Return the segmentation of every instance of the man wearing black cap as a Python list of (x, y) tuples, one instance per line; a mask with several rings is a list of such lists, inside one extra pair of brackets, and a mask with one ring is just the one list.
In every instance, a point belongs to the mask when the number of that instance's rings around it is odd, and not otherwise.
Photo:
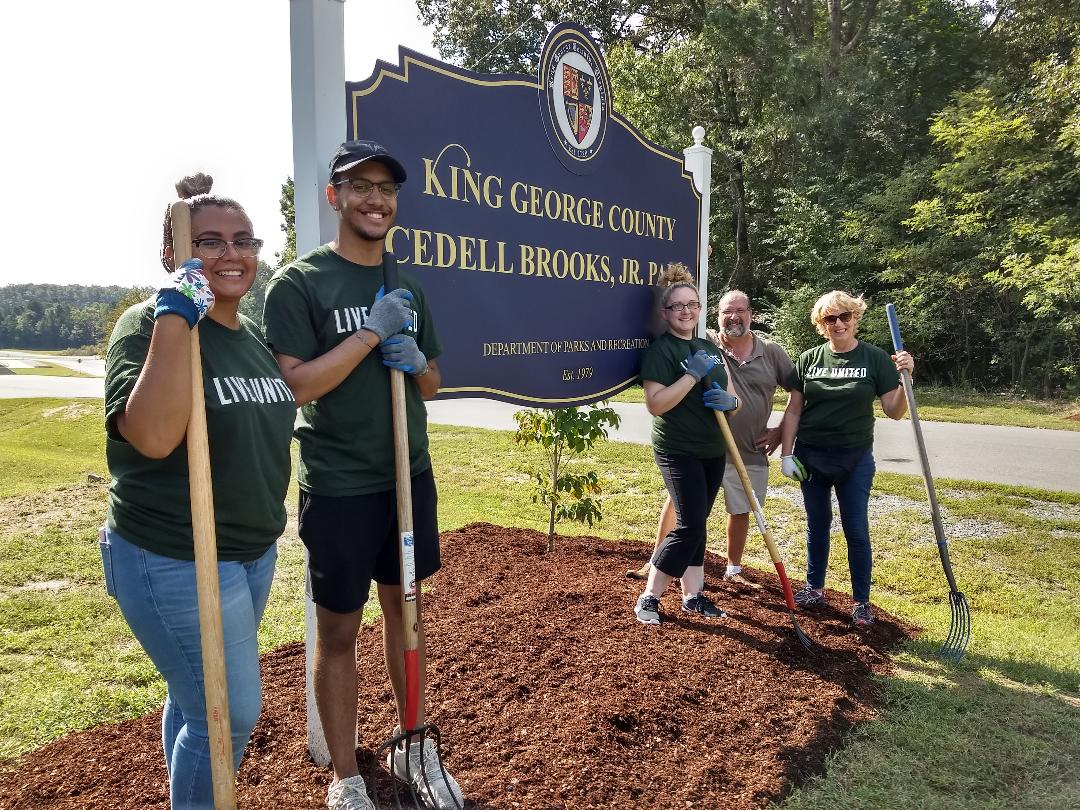
[[(317, 626), (314, 659), (314, 692), (334, 771), (326, 805), (334, 810), (367, 810), (372, 807), (357, 768), (355, 745), (357, 694), (355, 644), (372, 578), (376, 583), (384, 618), (384, 653), (401, 720), (404, 710), (405, 680), (389, 367), (406, 372), (407, 419), (411, 462), (416, 572), (418, 582), (440, 568), (435, 486), (428, 449), (425, 400), (435, 395), (441, 382), (436, 361), (441, 349), (423, 290), (411, 275), (402, 271), (399, 290), (382, 291), (382, 259), (385, 237), (395, 220), (398, 190), (407, 177), (403, 166), (373, 140), (343, 143), (332, 158), (326, 198), (339, 217), (337, 238), (276, 273), (267, 288), (264, 318), (267, 340), (301, 408), (294, 433), (299, 443), (299, 533), (308, 551), (308, 587), (316, 608)], [(408, 769), (404, 749), (392, 756), (392, 771), (398, 776), (427, 774), (414, 787), (428, 806), (441, 809), (464, 806), (459, 786), (440, 766), (419, 761), (436, 753), (430, 745), (412, 747)], [(420, 635), (421, 701), (419, 723), (423, 723), (424, 636)]]

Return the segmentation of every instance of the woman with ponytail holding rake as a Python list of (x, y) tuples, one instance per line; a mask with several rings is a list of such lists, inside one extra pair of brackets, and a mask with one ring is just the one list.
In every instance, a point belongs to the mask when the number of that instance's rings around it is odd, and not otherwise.
[[(194, 394), (205, 398), (215, 512), (218, 566), (234, 767), (238, 766), (261, 708), (257, 629), (269, 595), (276, 561), (276, 541), (285, 526), (284, 498), (291, 473), (290, 444), (296, 404), (257, 326), (238, 312), (238, 304), (255, 281), (260, 246), (244, 209), (232, 199), (210, 194), (212, 179), (201, 174), (178, 182), (176, 191), (190, 203), (193, 259), (174, 269), (171, 221), (166, 213), (161, 261), (170, 275), (154, 298), (125, 310), (112, 332), (107, 355), (105, 387), (106, 449), (111, 477), (108, 518), (100, 539), (106, 587), (168, 686), (161, 725), (172, 810), (214, 808), (203, 674), (185, 435)], [(191, 391), (190, 330), (201, 322), (202, 391)]]
[(635, 615), (642, 624), (660, 624), (659, 600), (674, 579), (682, 579), (682, 610), (714, 619), (726, 615), (703, 594), (707, 520), (725, 474), (725, 443), (714, 412), (738, 410), (739, 401), (728, 377), (721, 350), (695, 334), (702, 302), (685, 264), (669, 264), (661, 279), (660, 315), (668, 329), (651, 343), (643, 358), (641, 374), (647, 409), (653, 416), (652, 440), (654, 456), (676, 511), (676, 525), (652, 558), (647, 588), (636, 603)]

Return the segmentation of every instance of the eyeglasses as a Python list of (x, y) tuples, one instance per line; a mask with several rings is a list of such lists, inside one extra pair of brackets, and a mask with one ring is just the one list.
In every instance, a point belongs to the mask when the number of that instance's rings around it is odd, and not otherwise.
[(686, 310), (693, 312), (700, 310), (701, 304), (697, 301), (692, 301), (687, 303), (677, 302), (666, 306), (663, 308), (676, 313), (680, 313)]
[(192, 242), (199, 254), (204, 258), (220, 258), (224, 256), (229, 245), (233, 246), (239, 256), (247, 258), (256, 257), (265, 242), (260, 238), (247, 237), (231, 241), (215, 238), (192, 239)]
[(751, 311), (747, 308), (739, 308), (735, 309), (725, 309), (720, 311), (721, 315), (726, 317), (736, 315), (743, 316), (747, 315)]
[(844, 313), (826, 315), (822, 318), (824, 322), (829, 325), (835, 325), (838, 320), (845, 324), (851, 321), (852, 316), (852, 312), (842, 312)]
[(369, 181), (361, 179), (355, 179), (351, 180), (343, 180), (333, 184), (339, 187), (347, 184), (352, 190), (356, 194), (362, 198), (368, 198), (376, 188), (382, 196), (387, 199), (395, 199), (402, 185), (403, 184), (395, 182), (389, 182), (373, 183)]

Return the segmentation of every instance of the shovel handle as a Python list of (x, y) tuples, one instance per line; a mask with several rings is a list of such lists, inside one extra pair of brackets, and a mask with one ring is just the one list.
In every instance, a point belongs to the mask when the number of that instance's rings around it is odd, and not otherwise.
[[(390, 369), (391, 394), (400, 554), (399, 558), (404, 638), (404, 657), (406, 684), (404, 731), (411, 731), (419, 727), (420, 685), (419, 660), (419, 634), (420, 618), (417, 600), (418, 588), (416, 583), (411, 488), (411, 474), (404, 373), (396, 369)], [(383, 293), (388, 294), (399, 286), (397, 262), (395, 256), (388, 251), (383, 253)]]
[[(204, 395), (199, 332), (197, 324), (190, 332), (190, 379), (192, 400), (186, 435), (192, 524), (203, 671), (211, 765), (211, 773), (215, 810), (236, 810), (231, 727), (229, 711), (216, 546), (216, 530)], [(173, 203), (170, 210), (174, 260), (175, 267), (191, 258), (191, 218), (189, 205), (182, 200)]]
[(747, 499), (752, 507), (756, 523), (763, 538), (783, 588), (785, 600), (790, 611), (794, 612), (796, 608), (791, 585), (786, 573), (784, 564), (765, 519), (748, 474), (732, 434), (724, 412), (716, 411), (715, 415), (725, 441), (729, 460), (734, 463)]

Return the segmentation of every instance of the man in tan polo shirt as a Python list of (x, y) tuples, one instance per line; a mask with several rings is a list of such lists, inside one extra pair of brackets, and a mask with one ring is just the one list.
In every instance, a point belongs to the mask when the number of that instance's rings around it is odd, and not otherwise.
[[(767, 424), (772, 410), (772, 399), (776, 387), (787, 389), (787, 381), (794, 364), (780, 346), (754, 333), (750, 328), (753, 314), (748, 296), (739, 290), (731, 290), (722, 297), (718, 309), (719, 331), (707, 330), (707, 337), (724, 351), (728, 372), (742, 403), (741, 410), (728, 422), (759, 503), (764, 502), (768, 480), (768, 456), (780, 445), (780, 427), (769, 428)], [(727, 464), (725, 470), (723, 489), (727, 519), (727, 550), (728, 562), (724, 579), (748, 585), (752, 584), (741, 576), (741, 560), (749, 530), (751, 505), (745, 494), (735, 464)], [(674, 507), (669, 497), (661, 511), (654, 554), (676, 523)], [(647, 579), (650, 567), (648, 562), (640, 569), (627, 571), (627, 576), (636, 579)]]

